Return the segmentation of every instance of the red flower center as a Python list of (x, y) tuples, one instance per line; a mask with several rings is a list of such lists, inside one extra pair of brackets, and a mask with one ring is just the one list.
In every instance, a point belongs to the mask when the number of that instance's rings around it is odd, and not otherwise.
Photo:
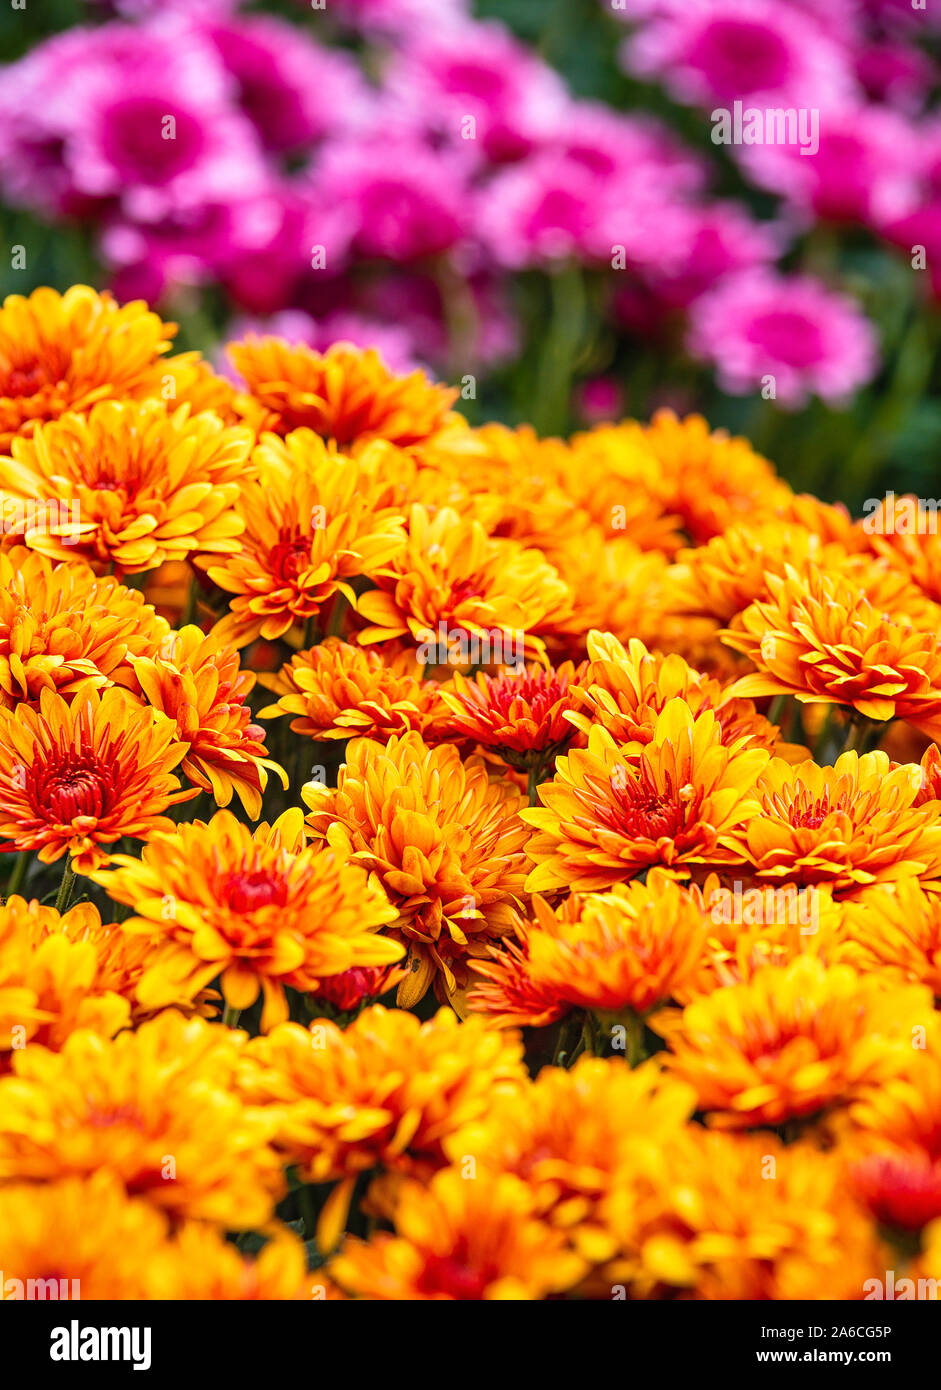
[(115, 769), (106, 768), (94, 754), (72, 754), (60, 751), (44, 762), (35, 764), (27, 773), (27, 791), (33, 808), (42, 818), (68, 824), (80, 818), (100, 819), (114, 804)]
[(291, 540), (285, 539), (280, 540), (271, 551), (270, 562), (273, 574), (282, 582), (293, 583), (310, 565), (310, 542), (299, 537)]
[(228, 875), (222, 886), (222, 894), (229, 908), (236, 913), (249, 914), (261, 908), (274, 905), (283, 907), (287, 901), (287, 888), (283, 880), (272, 875), (268, 870), (238, 870)]
[(428, 1256), (418, 1284), (419, 1290), (426, 1294), (444, 1294), (461, 1301), (480, 1301), (488, 1285), (492, 1280), (488, 1271), (474, 1268), (464, 1252), (458, 1247), (451, 1256)]

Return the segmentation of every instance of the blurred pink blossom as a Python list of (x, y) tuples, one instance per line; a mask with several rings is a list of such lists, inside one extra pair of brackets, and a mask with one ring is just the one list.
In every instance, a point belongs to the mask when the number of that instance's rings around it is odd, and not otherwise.
[(874, 330), (855, 301), (832, 291), (813, 277), (783, 276), (761, 269), (730, 276), (694, 303), (691, 309), (687, 343), (693, 355), (714, 364), (721, 389), (736, 395), (757, 393), (773, 379), (774, 399), (785, 408), (801, 407), (812, 393), (834, 404), (844, 402), (873, 376), (879, 362)]

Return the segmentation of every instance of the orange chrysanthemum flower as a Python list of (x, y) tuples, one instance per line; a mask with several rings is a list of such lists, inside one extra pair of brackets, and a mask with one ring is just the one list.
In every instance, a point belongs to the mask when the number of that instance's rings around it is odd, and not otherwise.
[(935, 744), (930, 744), (925, 750), (920, 761), (920, 786), (916, 796), (914, 804), (920, 806), (932, 801), (941, 801), (941, 749)]
[(760, 814), (751, 819), (745, 830), (747, 853), (760, 880), (784, 880), (801, 884), (828, 884), (837, 896), (847, 896), (870, 884), (917, 877), (928, 881), (941, 876), (941, 826), (931, 807), (915, 805), (920, 783), (917, 765), (893, 766), (885, 752), (858, 755), (852, 750), (841, 755), (834, 767), (820, 767), (810, 759), (792, 767), (776, 757), (757, 781)]
[(322, 1272), (308, 1272), (304, 1242), (281, 1224), (254, 1258), (247, 1258), (215, 1228), (202, 1221), (189, 1220), (180, 1224), (156, 1254), (148, 1270), (149, 1298), (179, 1301), (294, 1301), (330, 1297)]
[(468, 1182), (459, 1170), (448, 1170), (435, 1175), (428, 1184), (404, 1183), (399, 1193), (394, 1214), (395, 1234), (380, 1232), (366, 1242), (350, 1238), (329, 1266), (330, 1275), (350, 1296), (385, 1301), (443, 1301), (537, 1300), (560, 1294), (578, 1284), (587, 1264), (568, 1247), (563, 1231), (554, 1230), (539, 1218), (535, 1195), (524, 1181), (510, 1174), (484, 1173)]
[(941, 998), (941, 896), (934, 892), (926, 892), (916, 880), (901, 880), (891, 886), (865, 894), (860, 900), (848, 902), (843, 907), (843, 931), (846, 938), (840, 956), (860, 971), (878, 971), (884, 978), (902, 982), (920, 982), (930, 986), (936, 998)]
[(170, 559), (183, 559), (192, 554), (236, 553), (244, 523), (235, 510), (240, 481), (250, 474), (249, 454), (254, 440), (250, 429), (226, 429), (212, 412), (190, 417), (188, 405), (168, 414), (161, 400), (144, 402), (110, 401), (94, 406), (87, 415), (70, 414), (39, 428), (27, 439), (14, 440), (11, 459), (0, 459), (0, 506), (15, 501), (58, 504), (58, 521), (51, 525), (49, 508), (26, 520), (24, 538), (29, 547), (59, 559), (82, 558), (100, 570), (110, 565), (124, 574), (149, 570)]
[(629, 1010), (641, 1015), (667, 1000), (700, 969), (705, 948), (707, 920), (700, 905), (664, 871), (652, 868), (645, 883), (618, 884), (608, 893), (587, 895), (574, 921), (555, 915), (538, 898), (535, 904), (537, 927), (527, 934), (528, 967), (536, 989), (553, 992), (567, 1004), (605, 1013), (620, 1014)]
[(895, 497), (887, 498), (859, 524), (873, 550), (896, 567), (930, 599), (941, 604), (941, 541), (937, 509), (927, 510), (917, 497), (910, 495)]
[(124, 587), (113, 577), (97, 578), (85, 564), (56, 563), (19, 545), (0, 554), (0, 705), (9, 710), (21, 702), (38, 703), (41, 690), (55, 691), (66, 698), (88, 683), (102, 687), (113, 683), (137, 688), (130, 660), (133, 656), (153, 654), (170, 629), (139, 592)]
[(343, 1030), (327, 1019), (316, 1019), (308, 1029), (288, 1022), (249, 1044), (241, 1071), (241, 1090), (248, 1106), (270, 1107), (276, 1121), (275, 1141), (287, 1162), (298, 1164), (309, 1182), (326, 1182), (378, 1168), (390, 1173), (426, 1177), (447, 1162), (443, 1141), (461, 1127), (481, 1120), (502, 1091), (516, 1095), (527, 1082), (519, 1036), (492, 1030), (477, 1018), (462, 1023), (446, 1008), (424, 1023), (408, 1011), (371, 1005)]
[(586, 669), (568, 662), (555, 669), (533, 664), (520, 671), (509, 670), (493, 676), (479, 671), (472, 681), (456, 673), (448, 684), (438, 687), (438, 697), (449, 713), (443, 716), (438, 731), (446, 737), (471, 740), (481, 747), (496, 751), (509, 766), (525, 769), (533, 765), (534, 757), (542, 762), (555, 755), (572, 740), (576, 731), (565, 715), (577, 706), (579, 685)]
[[(726, 624), (756, 600), (765, 597), (768, 591), (768, 574), (783, 575), (787, 564), (799, 570), (811, 557), (822, 558), (825, 552), (820, 537), (803, 527), (777, 519), (751, 524), (738, 524), (698, 547), (681, 550), (666, 577), (665, 586), (668, 607), (671, 612), (710, 617)], [(842, 547), (830, 547), (842, 555)]]
[(567, 603), (568, 589), (541, 553), (511, 540), (489, 537), (478, 522), (461, 517), (448, 507), (433, 514), (417, 503), (410, 509), (408, 543), (376, 577), (381, 588), (361, 595), (356, 608), (369, 625), (357, 635), (364, 644), (402, 636), (435, 651), (423, 656), (423, 664), (509, 664), (525, 656), (542, 656), (544, 646), (538, 635), (539, 626)]
[(390, 563), (405, 543), (400, 517), (381, 501), (381, 445), (355, 460), (331, 453), (317, 436), (307, 430), (293, 432), (284, 442), (269, 436), (253, 455), (259, 477), (243, 486), (240, 508), (246, 525), (241, 552), (207, 568), (210, 578), (233, 597), (229, 615), (219, 624), (221, 637), (245, 645), (259, 635), (269, 641), (282, 636), (295, 624), (315, 619), (326, 601), (339, 592), (355, 605), (356, 597), (348, 581), (361, 575), (373, 576)]
[(156, 1009), (177, 998), (181, 989), (198, 990), (220, 973), (222, 993), (230, 1009), (245, 1010), (264, 992), (263, 1029), (288, 1018), (285, 985), (306, 993), (316, 989), (320, 980), (358, 965), (385, 965), (405, 954), (400, 944), (377, 932), (396, 917), (378, 883), (355, 864), (344, 863), (330, 847), (305, 845), (301, 810), (287, 811), (270, 827), (262, 823), (254, 833), (224, 810), (207, 824), (199, 820), (152, 836), (140, 859), (125, 855), (113, 856), (114, 869), (93, 875), (114, 900), (128, 904), (140, 914), (122, 925), (125, 931), (152, 935), (162, 927), (166, 949), (156, 956), (138, 986), (138, 998)]
[(75, 285), (63, 295), (43, 286), (29, 296), (9, 295), (0, 310), (0, 450), (6, 453), (16, 435), (29, 436), (38, 423), (55, 419), (68, 411), (87, 411), (96, 401), (159, 396), (164, 373), (185, 369), (191, 358), (163, 359), (177, 326), (165, 323), (140, 300), (120, 307), (107, 293), (101, 295), (87, 286)]
[(255, 675), (241, 668), (237, 647), (220, 642), (217, 629), (207, 635), (192, 624), (167, 637), (156, 656), (131, 659), (141, 690), (152, 707), (176, 723), (176, 738), (189, 745), (179, 770), (195, 785), (211, 794), (219, 806), (227, 807), (235, 793), (253, 820), (259, 816), (269, 771), (274, 772), (286, 788), (289, 781), (283, 767), (266, 757), (265, 731), (253, 721), (247, 698), (255, 683)]
[[(850, 1163), (849, 1178), (853, 1192), (882, 1226), (898, 1231), (915, 1232), (941, 1217), (941, 1158), (933, 1159), (924, 1154), (889, 1151), (870, 1154)], [(934, 1273), (936, 1278), (941, 1277), (941, 1262), (937, 1262)]]
[[(741, 627), (723, 633), (726, 644), (748, 656), (760, 670), (737, 681), (732, 693), (752, 697), (792, 693), (799, 701), (833, 703), (848, 706), (869, 718), (881, 721), (902, 717), (932, 737), (941, 727), (941, 643), (936, 630), (941, 611), (917, 594), (910, 600), (898, 589), (899, 577), (874, 565), (850, 578), (839, 570), (828, 572), (811, 565), (800, 573), (786, 565), (784, 577), (768, 573), (767, 584), (772, 596), (768, 603), (756, 602), (740, 616)], [(884, 582), (894, 587), (895, 593), (878, 593)]]
[(594, 891), (608, 888), (655, 863), (680, 869), (697, 864), (743, 863), (745, 852), (744, 827), (757, 810), (754, 781), (769, 757), (765, 750), (723, 745), (716, 717), (708, 710), (696, 717), (682, 699), (671, 699), (657, 719), (650, 744), (618, 744), (603, 727), (591, 729), (587, 750), (576, 750), (558, 759), (555, 777), (538, 788), (543, 807), (523, 811), (523, 819), (538, 829), (526, 850), (536, 865), (526, 881), (527, 891)]
[[(543, 1028), (557, 1021), (570, 1011), (571, 1005), (561, 999), (553, 985), (541, 985), (534, 980), (529, 961), (530, 924), (521, 921), (516, 925), (514, 937), (508, 936), (489, 948), (489, 958), (472, 960), (473, 981), (467, 995), (467, 1007), (473, 1013), (484, 1014), (497, 1028), (524, 1027)], [(556, 910), (556, 915), (563, 920), (576, 918), (580, 899), (571, 894)], [(550, 911), (541, 897), (533, 898), (533, 911), (538, 923), (541, 912)]]
[(644, 441), (659, 463), (671, 510), (677, 512), (693, 541), (699, 544), (728, 529), (734, 522), (786, 507), (792, 495), (789, 487), (777, 476), (771, 464), (754, 451), (746, 439), (728, 436), (724, 430), (711, 431), (703, 417), (694, 415), (681, 420), (671, 410), (658, 410), (643, 432)]
[(126, 1191), (177, 1217), (198, 1217), (237, 1230), (265, 1224), (284, 1188), (281, 1164), (270, 1142), (271, 1118), (243, 1104), (234, 1085), (240, 1050), (246, 1035), (168, 1010), (109, 1041), (84, 1030), (72, 1034), (57, 1053), (34, 1044), (15, 1054), (12, 1075), (0, 1079), (0, 1179), (48, 1180), (109, 1170), (122, 1182)]
[(924, 1027), (934, 1014), (930, 991), (918, 985), (890, 987), (875, 975), (861, 975), (846, 965), (827, 966), (813, 956), (804, 956), (785, 966), (768, 965), (756, 971), (748, 982), (719, 989), (679, 1010), (666, 1010), (653, 1017), (651, 1025), (667, 1039), (671, 1054), (669, 1062), (675, 1074), (696, 1088), (700, 1105), (717, 1127), (738, 1129), (759, 1125), (776, 1125), (793, 1118), (806, 1118), (857, 1099), (866, 1085), (883, 1083), (901, 1072), (912, 1045), (912, 1027)]
[(92, 934), (102, 932), (98, 910), (90, 904), (77, 905), (61, 918), (56, 909), (13, 895), (0, 908), (0, 1071), (10, 1052), (33, 1042), (55, 1049), (79, 1026), (108, 1037), (130, 1024), (131, 1001), (102, 980), (101, 958), (93, 940), (84, 939), (86, 923)]
[(434, 683), (421, 681), (413, 650), (407, 649), (390, 653), (362, 649), (331, 636), (314, 648), (297, 653), (276, 676), (262, 676), (259, 682), (278, 696), (277, 702), (259, 711), (260, 719), (292, 715), (291, 731), (319, 740), (345, 740), (355, 735), (383, 740), (393, 735), (421, 729), (428, 723), (435, 693)]
[(423, 442), (441, 431), (449, 423), (450, 409), (458, 390), (432, 383), (421, 370), (404, 377), (391, 374), (376, 351), (360, 349), (348, 343), (335, 343), (323, 355), (304, 345), (287, 343), (275, 337), (251, 337), (229, 347), (230, 358), (254, 398), (266, 411), (261, 427), (283, 434), (298, 428), (308, 428), (344, 447), (382, 439), (403, 447)]
[(651, 743), (658, 719), (670, 699), (681, 698), (695, 715), (710, 709), (714, 714), (723, 744), (775, 749), (777, 730), (766, 718), (758, 713), (752, 701), (732, 696), (719, 682), (696, 671), (677, 653), (650, 652), (639, 639), (632, 639), (626, 648), (611, 634), (592, 631), (588, 637), (589, 666), (578, 691), (581, 709), (570, 716), (572, 722), (587, 735), (595, 723), (603, 726), (617, 741)]
[(130, 1196), (111, 1170), (104, 1168), (86, 1177), (70, 1176), (40, 1183), (9, 1182), (0, 1187), (0, 1221), (3, 1231), (3, 1297), (110, 1301), (143, 1299), (152, 1296), (151, 1272), (168, 1245), (166, 1218), (145, 1199)]
[(367, 739), (351, 740), (335, 791), (313, 782), (301, 792), (311, 811), (308, 822), (316, 834), (379, 877), (399, 915), (397, 929), (409, 944), (411, 976), (399, 989), (399, 1004), (407, 1008), (422, 998), (434, 978), (437, 993), (451, 996), (467, 982), (466, 957), (485, 954), (487, 942), (512, 928), (525, 874), (524, 846), (529, 834), (518, 813), (522, 800), (515, 788), (489, 779), (485, 766), (474, 758), (464, 765), (453, 744), (430, 748), (414, 732), (382, 745)]
[(141, 840), (173, 824), (161, 814), (169, 807), (198, 793), (182, 789), (172, 771), (186, 755), (186, 745), (176, 741), (173, 723), (138, 705), (124, 690), (111, 686), (101, 695), (91, 689), (76, 695), (70, 707), (61, 696), (44, 689), (38, 710), (21, 704), (14, 713), (0, 709), (0, 837), (11, 840), (15, 849), (37, 850), (43, 863), (51, 863), (69, 853), (73, 869), (85, 873), (108, 861), (107, 848), (124, 836)]
[(571, 1247), (591, 1265), (603, 1264), (617, 1253), (619, 1242), (603, 1215), (606, 1198), (618, 1190), (635, 1191), (641, 1178), (649, 1179), (681, 1137), (693, 1111), (695, 1096), (692, 1088), (665, 1074), (657, 1062), (645, 1062), (632, 1071), (621, 1058), (604, 1059), (582, 1056), (569, 1071), (547, 1066), (522, 1093), (496, 1096), (483, 1118), (449, 1137), (444, 1146), (456, 1166), (472, 1155), (479, 1170), (510, 1172), (525, 1180), (537, 1197), (537, 1208), (554, 1228), (566, 1231)]
[(604, 1218), (623, 1248), (605, 1271), (605, 1285), (619, 1284), (637, 1298), (682, 1296), (708, 1300), (862, 1299), (865, 1279), (886, 1268), (887, 1251), (881, 1248), (872, 1222), (847, 1187), (845, 1167), (836, 1156), (821, 1153), (804, 1141), (785, 1145), (773, 1134), (747, 1135), (713, 1133), (691, 1125), (668, 1147), (664, 1147), (651, 1182), (617, 1188), (604, 1205)]
[(561, 454), (559, 460), (559, 481), (566, 496), (610, 538), (624, 538), (644, 551), (655, 551), (671, 557), (683, 543), (681, 518), (673, 509), (674, 491), (659, 461), (646, 441), (643, 431), (634, 425), (601, 427), (573, 438), (570, 449)]

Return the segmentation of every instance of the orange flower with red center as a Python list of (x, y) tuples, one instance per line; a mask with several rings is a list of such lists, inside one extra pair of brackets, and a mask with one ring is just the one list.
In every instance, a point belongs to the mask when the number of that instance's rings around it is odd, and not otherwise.
[(304, 345), (286, 343), (275, 337), (250, 337), (244, 342), (231, 345), (228, 353), (254, 399), (267, 412), (260, 427), (284, 434), (298, 428), (308, 428), (343, 447), (384, 439), (404, 448), (430, 439), (450, 423), (450, 409), (458, 390), (432, 383), (422, 370), (403, 377), (389, 372), (376, 350), (362, 350), (348, 343), (335, 343), (323, 355)]
[(665, 1010), (653, 1017), (650, 1025), (665, 1038), (670, 1049), (669, 1065), (677, 1076), (696, 1088), (699, 1104), (716, 1127), (737, 1129), (760, 1125), (778, 1125), (792, 1118), (806, 1118), (859, 1098), (867, 1085), (882, 1085), (902, 1072), (912, 1051), (912, 1027), (924, 1027), (933, 1017), (931, 992), (921, 986), (889, 986), (875, 975), (860, 975), (847, 965), (827, 966), (814, 957), (804, 956), (785, 966), (768, 965), (756, 971), (747, 982), (719, 989), (679, 1010)]
[(312, 782), (301, 793), (311, 812), (308, 822), (316, 834), (345, 856), (378, 875), (399, 915), (396, 929), (409, 944), (411, 974), (399, 989), (399, 1004), (407, 1008), (421, 999), (434, 979), (437, 994), (451, 996), (467, 982), (467, 957), (484, 955), (489, 941), (513, 928), (525, 874), (524, 846), (529, 834), (518, 813), (522, 800), (516, 789), (489, 779), (485, 766), (475, 758), (464, 765), (454, 745), (428, 746), (413, 732), (382, 744), (366, 739), (352, 739), (335, 790)]
[(555, 613), (563, 610), (569, 590), (540, 552), (511, 540), (489, 537), (478, 522), (464, 518), (448, 507), (433, 514), (417, 503), (409, 511), (407, 545), (395, 555), (388, 567), (375, 576), (380, 587), (361, 596), (356, 608), (369, 625), (357, 635), (363, 644), (405, 637), (428, 649), (422, 664), (492, 665), (509, 664), (525, 655), (540, 657), (545, 649), (537, 631)]
[(87, 683), (102, 687), (113, 683), (137, 688), (130, 658), (154, 653), (170, 629), (145, 601), (141, 593), (124, 587), (113, 577), (97, 578), (85, 564), (56, 563), (19, 545), (0, 554), (0, 704), (9, 710), (22, 702), (37, 703), (42, 690), (56, 691), (66, 699)]
[(260, 636), (270, 641), (317, 617), (325, 603), (338, 592), (355, 605), (356, 597), (349, 581), (362, 575), (374, 576), (394, 559), (405, 543), (400, 517), (381, 502), (381, 445), (356, 460), (330, 453), (318, 436), (304, 429), (281, 441), (270, 436), (253, 454), (259, 476), (243, 486), (239, 510), (245, 521), (241, 552), (207, 567), (210, 578), (230, 595), (230, 613), (219, 625), (220, 635), (243, 646)]
[[(253, 434), (248, 429), (226, 429), (212, 412), (190, 417), (187, 405), (169, 415), (160, 400), (142, 402), (107, 401), (93, 407), (88, 415), (68, 414), (12, 444), (12, 458), (0, 460), (0, 485), (6, 500), (38, 503), (46, 508), (32, 520), (27, 512), (24, 538), (30, 547), (60, 559), (81, 558), (100, 570), (111, 565), (124, 574), (146, 571), (170, 559), (183, 559), (192, 554), (236, 553), (244, 523), (235, 510), (240, 481), (248, 476)], [(58, 520), (50, 525), (48, 503), (58, 504)]]
[(941, 611), (920, 596), (906, 597), (903, 578), (870, 564), (869, 569), (849, 575), (838, 570), (826, 572), (811, 564), (801, 573), (786, 565), (784, 577), (768, 573), (769, 602), (756, 602), (741, 615), (739, 627), (722, 634), (728, 645), (751, 658), (759, 672), (740, 678), (732, 693), (752, 697), (792, 693), (800, 702), (824, 702), (845, 705), (878, 722), (902, 717), (930, 736), (941, 727), (941, 644), (936, 631)]
[(642, 642), (633, 638), (626, 648), (611, 634), (592, 631), (588, 637), (589, 666), (579, 685), (579, 705), (589, 713), (575, 712), (571, 721), (587, 735), (595, 723), (603, 726), (617, 741), (651, 743), (658, 718), (670, 699), (682, 698), (695, 715), (710, 710), (714, 713), (723, 743), (774, 749), (778, 730), (757, 711), (752, 701), (733, 697), (719, 682), (694, 670), (678, 653), (650, 652)]
[(6, 452), (17, 435), (29, 436), (39, 422), (56, 419), (67, 411), (87, 411), (97, 400), (159, 396), (164, 374), (177, 368), (184, 375), (193, 358), (163, 359), (177, 326), (163, 322), (139, 300), (120, 307), (108, 294), (100, 295), (88, 286), (74, 285), (63, 296), (48, 287), (37, 288), (29, 297), (9, 295), (0, 309), (0, 450)]
[(871, 1154), (852, 1163), (849, 1170), (850, 1184), (853, 1192), (881, 1225), (903, 1231), (918, 1231), (931, 1222), (941, 1218), (941, 1158), (933, 1160), (924, 1155), (895, 1152)]
[(224, 810), (207, 823), (198, 820), (151, 836), (141, 858), (116, 854), (113, 869), (93, 875), (114, 900), (131, 905), (139, 915), (122, 924), (125, 931), (164, 936), (165, 949), (157, 954), (137, 986), (137, 996), (146, 1007), (162, 1008), (185, 990), (192, 994), (221, 974), (221, 989), (229, 1009), (247, 1009), (264, 993), (263, 1030), (287, 1018), (286, 985), (303, 993), (315, 991), (322, 979), (358, 966), (381, 966), (397, 960), (405, 953), (400, 945), (378, 931), (397, 917), (377, 881), (356, 864), (344, 862), (329, 846), (306, 846), (301, 810), (285, 812), (272, 826), (261, 824), (254, 833)]
[(562, 1293), (579, 1283), (587, 1264), (569, 1248), (563, 1232), (554, 1230), (540, 1219), (535, 1196), (527, 1184), (511, 1174), (485, 1173), (468, 1182), (456, 1168), (435, 1175), (428, 1184), (405, 1183), (400, 1190), (394, 1213), (395, 1234), (380, 1232), (367, 1241), (350, 1238), (329, 1265), (330, 1275), (350, 1296), (383, 1301), (471, 1301), (538, 1300)]
[(256, 683), (253, 673), (241, 669), (237, 647), (220, 642), (217, 629), (206, 635), (192, 624), (167, 637), (157, 656), (131, 659), (142, 692), (150, 705), (175, 723), (177, 739), (189, 745), (179, 770), (196, 786), (210, 793), (219, 806), (227, 807), (235, 793), (253, 820), (259, 816), (269, 771), (276, 773), (285, 789), (289, 782), (283, 767), (266, 757), (264, 730), (254, 722), (246, 699)]
[(576, 731), (565, 715), (576, 707), (579, 686), (586, 667), (567, 662), (557, 668), (545, 668), (535, 663), (519, 671), (508, 670), (494, 676), (479, 671), (471, 681), (456, 673), (448, 684), (438, 687), (438, 697), (450, 713), (443, 718), (439, 731), (445, 736), (470, 739), (483, 748), (495, 750), (510, 766), (524, 769), (533, 765), (534, 756), (543, 762), (560, 751), (574, 736)]
[(421, 729), (428, 723), (435, 694), (433, 682), (422, 682), (412, 649), (374, 651), (363, 649), (331, 637), (314, 648), (297, 653), (276, 676), (261, 676), (260, 683), (280, 698), (260, 711), (259, 718), (270, 719), (292, 714), (291, 731), (316, 739), (345, 740), (355, 735), (383, 740), (393, 735)]
[(766, 750), (724, 746), (715, 716), (709, 710), (695, 717), (683, 699), (671, 699), (657, 719), (650, 744), (618, 744), (603, 727), (591, 729), (587, 750), (576, 750), (558, 759), (555, 777), (538, 788), (542, 807), (523, 811), (523, 819), (538, 830), (526, 850), (536, 865), (526, 882), (527, 891), (597, 891), (628, 879), (654, 863), (681, 869), (698, 864), (741, 863), (745, 855), (745, 827), (758, 808), (754, 790), (756, 777), (769, 758)]
[(941, 827), (931, 807), (915, 805), (919, 787), (918, 765), (894, 766), (883, 751), (859, 756), (852, 750), (841, 755), (834, 767), (820, 767), (810, 759), (792, 767), (776, 757), (758, 780), (759, 811), (745, 828), (747, 852), (759, 879), (789, 881), (801, 884), (828, 884), (837, 896), (852, 894), (871, 884), (908, 878), (933, 879), (941, 877)]
[(941, 800), (941, 749), (935, 744), (930, 744), (923, 754), (920, 763), (920, 785), (914, 803), (917, 807), (932, 801)]
[[(473, 1013), (485, 1014), (495, 1027), (547, 1027), (567, 1014), (572, 1007), (560, 998), (556, 989), (536, 982), (532, 974), (529, 958), (530, 925), (522, 922), (516, 925), (515, 937), (507, 937), (490, 948), (489, 958), (475, 960), (470, 963), (474, 978), (467, 995), (467, 1007)], [(572, 894), (556, 911), (559, 916), (573, 915), (579, 899)], [(538, 922), (542, 913), (552, 911), (540, 897), (533, 898), (533, 912)]]
[(73, 869), (85, 873), (108, 861), (108, 848), (123, 837), (143, 839), (172, 825), (163, 814), (170, 806), (195, 797), (196, 791), (181, 790), (178, 778), (171, 773), (186, 755), (186, 745), (176, 741), (174, 724), (139, 705), (124, 691), (112, 686), (100, 695), (93, 689), (76, 694), (71, 705), (54, 692), (43, 690), (39, 710), (20, 704), (14, 713), (0, 709), (0, 837), (11, 840), (15, 849), (38, 851), (41, 862), (50, 863), (69, 853)]

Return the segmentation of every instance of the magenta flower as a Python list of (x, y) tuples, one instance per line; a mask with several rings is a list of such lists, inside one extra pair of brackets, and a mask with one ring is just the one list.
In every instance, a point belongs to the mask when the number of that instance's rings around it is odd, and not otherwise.
[(211, 24), (205, 30), (220, 55), (222, 63), (235, 82), (237, 105), (254, 125), (267, 149), (276, 152), (291, 151), (331, 134), (346, 133), (364, 123), (371, 110), (370, 96), (357, 66), (347, 54), (320, 46), (295, 26), (275, 18), (240, 17), (231, 21)]
[(673, 8), (642, 25), (626, 42), (623, 52), (626, 67), (639, 75), (661, 79), (676, 99), (689, 104), (728, 107), (736, 100), (760, 106), (802, 106), (823, 109), (852, 96), (855, 86), (848, 52), (810, 13), (794, 5), (781, 6), (774, 0), (697, 0), (696, 5)]
[(792, 144), (753, 145), (736, 148), (736, 154), (753, 183), (784, 196), (797, 208), (822, 220), (877, 225), (909, 208), (915, 195), (923, 156), (917, 135), (910, 123), (895, 113), (877, 106), (861, 106), (823, 112), (819, 128), (819, 148), (812, 154)]
[(267, 175), (255, 131), (231, 105), (231, 84), (208, 40), (175, 15), (146, 27), (114, 23), (95, 30), (76, 29), (37, 50), (36, 56), (47, 68), (40, 120), (45, 123), (48, 140), (57, 142), (68, 182), (77, 196), (119, 201), (128, 217), (154, 221), (182, 206), (244, 196), (265, 183)]
[(742, 206), (729, 202), (714, 202), (707, 204), (696, 204), (684, 209), (688, 225), (680, 244), (684, 249), (682, 257), (664, 261), (648, 260), (643, 279), (665, 310), (684, 308), (728, 274), (773, 263), (782, 252), (783, 230), (775, 225), (756, 223)]
[(569, 98), (561, 78), (498, 23), (466, 22), (416, 32), (392, 61), (386, 74), (390, 100), (417, 124), (422, 124), (467, 153), (500, 162), (520, 158), (562, 128)]
[(735, 396), (763, 391), (785, 408), (801, 407), (812, 393), (834, 404), (845, 403), (852, 393), (871, 379), (879, 362), (873, 327), (853, 300), (835, 293), (811, 277), (783, 276), (761, 269), (730, 276), (694, 303), (691, 309), (687, 342), (692, 354), (715, 365), (720, 388)]
[(451, 152), (437, 151), (426, 145), (418, 135), (402, 130), (387, 130), (368, 139), (330, 142), (311, 176), (311, 188), (318, 203), (325, 208), (340, 207), (349, 219), (351, 245), (356, 256), (406, 262), (448, 251), (464, 238), (470, 224), (466, 165)]

